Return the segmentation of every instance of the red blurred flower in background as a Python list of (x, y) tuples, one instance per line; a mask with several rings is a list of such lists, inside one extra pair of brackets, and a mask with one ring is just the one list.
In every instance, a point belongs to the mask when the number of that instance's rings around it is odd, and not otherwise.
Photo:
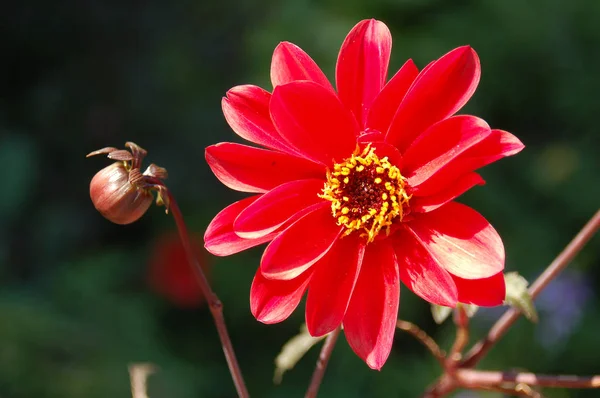
[[(202, 306), (206, 301), (196, 279), (193, 268), (188, 262), (185, 251), (177, 233), (168, 233), (159, 237), (155, 244), (149, 261), (148, 282), (154, 291), (168, 300), (175, 306), (183, 308), (194, 308)], [(191, 246), (204, 271), (208, 272), (208, 265), (205, 254), (199, 239), (192, 237)]]
[(399, 303), (400, 281), (428, 302), (451, 307), (460, 302), (488, 306), (501, 304), (505, 296), (503, 243), (495, 230), (478, 212), (453, 200), (469, 189), (485, 182), (474, 170), (520, 151), (524, 145), (509, 132), (491, 129), (484, 120), (468, 115), (453, 116), (472, 97), (480, 78), (480, 62), (474, 50), (467, 46), (455, 49), (419, 71), (411, 59), (386, 83), (392, 35), (384, 23), (368, 19), (357, 24), (345, 39), (337, 59), (336, 91), (313, 60), (298, 47), (285, 41), (275, 49), (271, 66), (272, 94), (254, 85), (232, 87), (221, 104), (229, 126), (241, 137), (266, 149), (225, 142), (206, 148), (206, 160), (217, 178), (230, 189), (257, 194), (230, 205), (217, 215), (206, 230), (205, 246), (213, 255), (226, 256), (269, 241), (251, 288), (251, 311), (260, 322), (273, 323), (286, 319), (299, 303), (307, 289), (306, 324), (313, 337), (323, 335), (343, 324), (348, 344), (371, 368), (380, 369), (391, 351)]

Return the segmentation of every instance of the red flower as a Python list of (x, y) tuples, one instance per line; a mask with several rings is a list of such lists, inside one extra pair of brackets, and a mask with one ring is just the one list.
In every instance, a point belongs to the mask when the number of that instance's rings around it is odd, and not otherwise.
[(381, 369), (391, 350), (399, 303), (400, 281), (427, 302), (454, 307), (458, 302), (489, 306), (501, 304), (504, 298), (504, 251), (501, 239), (492, 226), (475, 210), (452, 200), (484, 180), (474, 170), (522, 150), (523, 144), (508, 132), (491, 129), (484, 120), (468, 115), (453, 116), (471, 98), (480, 78), (480, 62), (474, 50), (467, 46), (455, 49), (419, 71), (411, 59), (386, 83), (392, 36), (384, 23), (365, 19), (354, 27), (341, 46), (336, 68), (337, 93), (314, 61), (298, 47), (285, 41), (275, 49), (271, 67), (273, 94), (253, 85), (232, 87), (221, 104), (230, 127), (241, 137), (266, 149), (225, 142), (206, 148), (206, 160), (217, 178), (231, 189), (258, 194), (228, 206), (213, 219), (205, 234), (205, 246), (212, 254), (226, 256), (269, 241), (251, 288), (251, 310), (259, 321), (272, 324), (288, 318), (308, 288), (305, 323), (313, 336), (325, 335), (343, 323), (349, 345), (372, 368)]
[[(177, 307), (186, 308), (195, 308), (204, 304), (206, 300), (198, 284), (192, 267), (189, 263), (183, 246), (177, 234), (170, 233), (160, 237), (156, 243), (149, 262), (148, 283), (155, 292), (167, 299)], [(205, 252), (194, 237), (191, 241), (192, 248), (196, 254), (196, 258), (200, 260), (202, 267), (206, 273), (209, 267), (207, 262), (203, 261)]]

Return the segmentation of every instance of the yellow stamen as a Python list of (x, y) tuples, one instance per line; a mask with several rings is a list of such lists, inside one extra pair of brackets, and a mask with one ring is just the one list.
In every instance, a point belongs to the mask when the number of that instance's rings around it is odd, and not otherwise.
[(395, 222), (401, 222), (403, 217), (409, 209), (408, 204), (410, 197), (405, 190), (406, 180), (401, 174), (399, 169), (388, 161), (387, 157), (380, 158), (375, 154), (375, 149), (370, 144), (361, 151), (357, 150), (351, 157), (333, 166), (333, 171), (328, 171), (327, 180), (322, 192), (319, 196), (332, 202), (331, 206), (333, 217), (337, 219), (337, 224), (345, 226), (344, 237), (358, 230), (368, 243), (372, 242), (381, 230), (385, 228), (386, 234), (390, 234), (390, 227)]

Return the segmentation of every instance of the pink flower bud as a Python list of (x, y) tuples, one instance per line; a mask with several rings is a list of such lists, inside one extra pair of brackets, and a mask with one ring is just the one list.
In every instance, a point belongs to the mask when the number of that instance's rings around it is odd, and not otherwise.
[(107, 219), (117, 224), (129, 224), (138, 220), (147, 210), (153, 202), (153, 195), (148, 191), (134, 186), (129, 180), (129, 173), (122, 162), (116, 162), (101, 170), (94, 176), (90, 184), (90, 195), (95, 208)]
[(129, 224), (135, 222), (148, 210), (154, 199), (152, 192), (157, 192), (156, 203), (160, 205), (164, 205), (167, 212), (169, 207), (169, 199), (168, 192), (162, 180), (167, 179), (167, 170), (154, 164), (150, 165), (145, 172), (141, 174), (140, 167), (143, 159), (147, 153), (144, 149), (131, 142), (127, 142), (126, 145), (130, 150), (120, 150), (112, 147), (108, 147), (89, 153), (87, 157), (102, 154), (107, 154), (109, 158), (117, 161), (98, 172), (93, 178), (90, 184), (90, 195), (95, 208), (107, 219), (117, 224)]

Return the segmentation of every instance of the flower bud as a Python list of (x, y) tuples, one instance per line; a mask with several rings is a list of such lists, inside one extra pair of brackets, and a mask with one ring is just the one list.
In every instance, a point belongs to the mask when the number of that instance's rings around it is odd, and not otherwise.
[(108, 158), (117, 161), (98, 172), (93, 178), (90, 184), (90, 195), (95, 208), (107, 219), (118, 224), (129, 224), (138, 220), (148, 209), (154, 199), (152, 192), (156, 192), (156, 204), (165, 206), (165, 211), (169, 211), (169, 193), (163, 181), (168, 175), (167, 170), (152, 163), (142, 174), (140, 168), (143, 160), (147, 153), (144, 149), (132, 142), (128, 142), (124, 145), (130, 150), (119, 149), (112, 147), (106, 147), (89, 153), (87, 157), (103, 154), (107, 154)]
[(129, 180), (129, 172), (126, 168), (123, 162), (116, 162), (101, 170), (94, 176), (90, 184), (90, 195), (95, 208), (107, 219), (117, 224), (129, 224), (134, 222), (140, 218), (147, 210), (153, 202), (153, 195), (147, 190), (134, 186)]

